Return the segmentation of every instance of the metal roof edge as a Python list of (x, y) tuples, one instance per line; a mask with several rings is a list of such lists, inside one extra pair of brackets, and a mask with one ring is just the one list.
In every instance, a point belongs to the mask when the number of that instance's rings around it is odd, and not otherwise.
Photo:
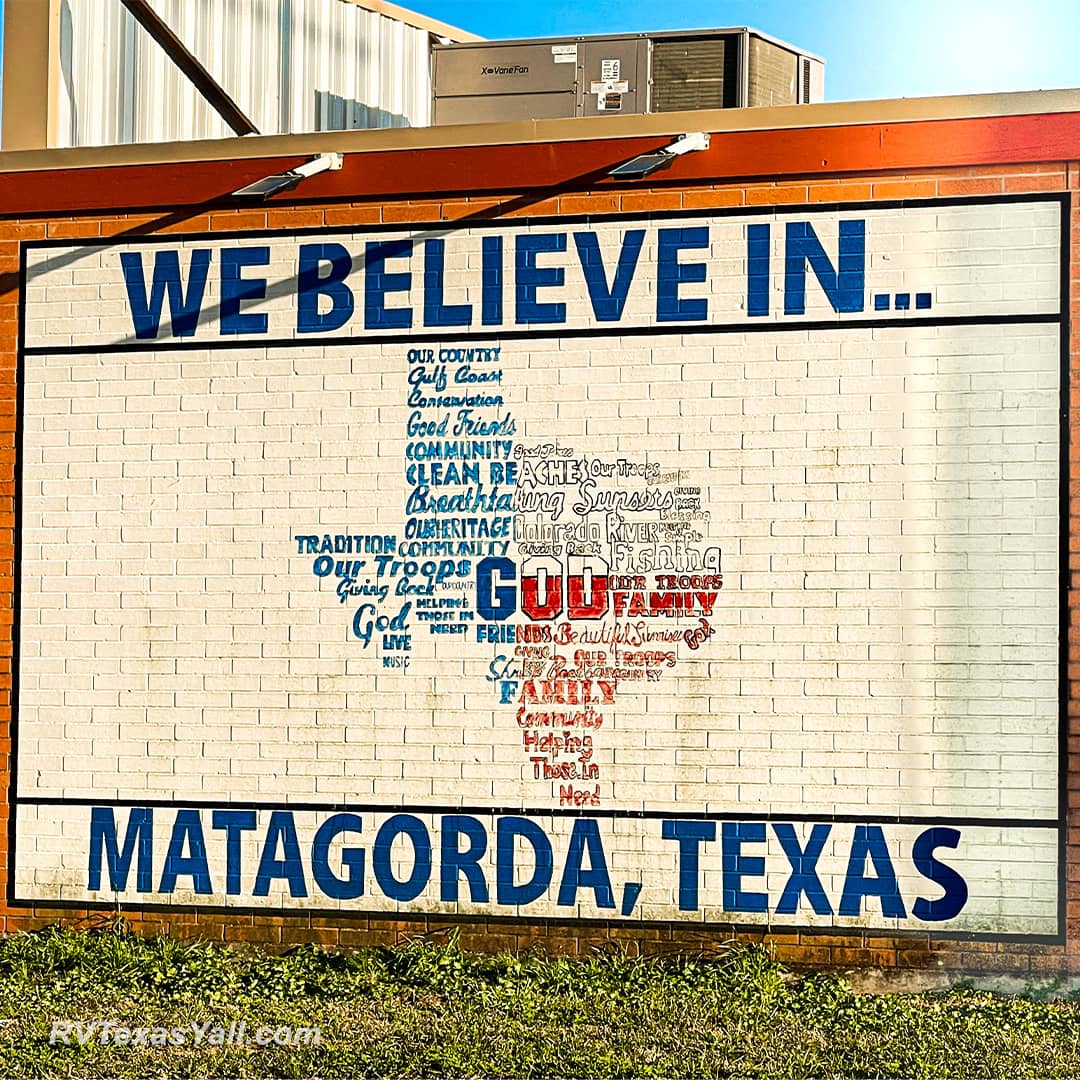
[(227, 139), (0, 152), (0, 171), (5, 173), (269, 158), (302, 157), (330, 151), (348, 154), (602, 140), (654, 136), (661, 138), (699, 129), (718, 135), (738, 132), (783, 130), (1080, 112), (1080, 88), (988, 94), (821, 103), (788, 106), (491, 123), (421, 128), (372, 129), (281, 135), (231, 137)]
[(746, 33), (781, 47), (786, 50), (817, 61), (827, 66), (827, 61), (825, 57), (807, 50), (799, 46), (753, 27), (746, 27)]
[[(682, 28), (674, 30), (638, 31), (623, 31), (595, 34), (573, 34), (497, 39), (474, 39), (458, 43), (468, 47), (489, 47), (545, 44), (550, 43), (596, 43), (629, 38), (638, 39), (671, 39), (738, 34), (755, 36), (783, 48), (787, 51), (825, 63), (825, 58), (802, 47), (750, 26), (739, 26)], [(348, 0), (348, 2), (360, 2), (360, 0)]]
[(439, 20), (433, 19), (386, 0), (341, 0), (353, 5), (393, 19), (417, 29), (425, 30), (434, 35), (448, 37), (457, 42), (481, 42), (485, 40), (480, 36)]

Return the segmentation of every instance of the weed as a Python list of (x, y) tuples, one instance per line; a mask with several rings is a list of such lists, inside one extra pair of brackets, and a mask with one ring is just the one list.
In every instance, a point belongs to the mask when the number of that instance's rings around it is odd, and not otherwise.
[[(1054, 995), (1057, 985), (1032, 986), (1026, 996), (1008, 999), (967, 989), (924, 995), (857, 995), (842, 978), (825, 974), (795, 978), (762, 947), (725, 945), (699, 957), (637, 959), (613, 948), (582, 958), (474, 954), (462, 950), (456, 936), (341, 954), (305, 944), (283, 955), (166, 938), (142, 938), (117, 919), (74, 930), (54, 928), (0, 939), (0, 1074), (13, 1076), (362, 1077), (506, 1076), (511, 1077), (819, 1077), (1075, 1076), (1080, 1073), (1080, 1002)], [(85, 1045), (49, 1045), (53, 1021), (93, 1019), (170, 1028), (194, 1023), (319, 1026), (320, 1044), (299, 1047), (203, 1046), (115, 1046), (92, 1040)]]

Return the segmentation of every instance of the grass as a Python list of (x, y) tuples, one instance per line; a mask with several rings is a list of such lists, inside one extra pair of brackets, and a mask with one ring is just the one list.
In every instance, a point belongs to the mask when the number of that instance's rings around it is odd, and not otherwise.
[[(671, 1077), (865, 1077), (1080, 1076), (1080, 1001), (998, 997), (968, 990), (922, 995), (855, 995), (841, 979), (826, 974), (796, 979), (761, 948), (731, 947), (708, 959), (634, 960), (615, 954), (579, 959), (473, 955), (450, 943), (415, 942), (343, 955), (305, 946), (282, 956), (167, 938), (141, 939), (119, 922), (88, 933), (55, 928), (0, 940), (0, 1075), (34, 1077)], [(292, 1047), (191, 1045), (177, 1046), (103, 1046), (96, 1035), (85, 1045), (49, 1045), (53, 1022), (107, 1019), (135, 1027), (248, 1024), (319, 1026), (320, 1044)]]

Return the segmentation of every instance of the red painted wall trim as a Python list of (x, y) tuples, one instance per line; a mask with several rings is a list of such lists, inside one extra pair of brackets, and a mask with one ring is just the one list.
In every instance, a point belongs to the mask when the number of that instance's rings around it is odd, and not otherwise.
[[(646, 187), (706, 183), (993, 164), (1003, 165), (1067, 160), (1080, 157), (1080, 112), (713, 134), (711, 150), (680, 157), (669, 170), (648, 179)], [(614, 186), (605, 176), (613, 165), (664, 144), (656, 137), (348, 154), (343, 170), (313, 177), (292, 193), (272, 201), (277, 204), (395, 198), (526, 190), (570, 190)], [(291, 157), (10, 173), (0, 176), (0, 216), (17, 216), (145, 209), (214, 208), (236, 205), (227, 194), (260, 177), (292, 167), (304, 159)]]

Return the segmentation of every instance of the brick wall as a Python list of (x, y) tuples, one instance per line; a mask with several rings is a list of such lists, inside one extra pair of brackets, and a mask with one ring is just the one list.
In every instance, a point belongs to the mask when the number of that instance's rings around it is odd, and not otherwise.
[[(5, 260), (0, 272), (7, 276), (0, 326), (7, 366), (7, 446), (5, 462), (9, 469), (5, 497), (13, 495), (14, 444), (18, 310), (19, 243), (25, 240), (108, 237), (124, 234), (128, 239), (156, 233), (255, 230), (289, 230), (308, 228), (406, 224), (412, 222), (454, 221), (474, 217), (479, 219), (500, 218), (507, 203), (512, 205), (507, 215), (516, 219), (552, 215), (575, 219), (584, 215), (757, 207), (798, 207), (833, 203), (886, 201), (1047, 192), (1052, 193), (1076, 190), (1079, 175), (1075, 164), (988, 166), (849, 175), (816, 179), (783, 178), (766, 184), (696, 183), (682, 187), (673, 184), (615, 192), (609, 190), (575, 191), (548, 198), (525, 200), (521, 195), (491, 191), (467, 198), (409, 200), (367, 200), (257, 210), (219, 210), (194, 216), (176, 215), (161, 227), (162, 216), (158, 213), (81, 216), (67, 219), (51, 216), (29, 217), (0, 224), (0, 259)], [(201, 912), (185, 906), (180, 910), (143, 910), (125, 905), (125, 915), (146, 932), (164, 929), (182, 935), (195, 935), (223, 940), (253, 940), (281, 944), (311, 941), (350, 947), (421, 932), (434, 932), (450, 926), (460, 927), (465, 945), (489, 949), (523, 947), (538, 941), (556, 950), (581, 951), (610, 939), (649, 951), (707, 948), (729, 935), (719, 924), (704, 930), (681, 924), (634, 926), (621, 923), (553, 921), (507, 918), (420, 916), (402, 919), (391, 914), (354, 916), (345, 912), (318, 914), (229, 914)], [(876, 964), (920, 967), (941, 965), (958, 970), (1012, 971), (1030, 974), (1076, 972), (1077, 938), (1073, 879), (1077, 876), (1074, 834), (1070, 831), (1065, 875), (1068, 881), (1066, 945), (1042, 945), (1004, 940), (964, 940), (960, 937), (936, 937), (927, 932), (892, 936), (884, 929), (837, 928), (778, 930), (766, 935), (784, 960), (816, 964)], [(991, 394), (983, 406), (988, 409), (1004, 407), (989, 380), (981, 389), (969, 379), (960, 390), (951, 390), (935, 385), (925, 407), (936, 431), (944, 430), (941, 414), (948, 413), (950, 405), (969, 414), (979, 403), (948, 398), (949, 393)], [(793, 378), (802, 378), (806, 360), (800, 350), (767, 333), (748, 345), (751, 359), (744, 359), (743, 378), (753, 379), (753, 365), (768, 362), (794, 363)], [(10, 904), (4, 916), (4, 928), (9, 931), (40, 925), (59, 919), (76, 920), (89, 912), (72, 905), (55, 907), (42, 900), (41, 904)], [(675, 456), (690, 446), (663, 439), (664, 415), (654, 408), (640, 416), (640, 426), (628, 434), (650, 435), (659, 450)], [(840, 337), (857, 331), (837, 331), (818, 359), (838, 365), (819, 378), (836, 380), (859, 377), (858, 371), (843, 369), (844, 352), (838, 343)], [(837, 769), (837, 744), (817, 746), (812, 739), (798, 746), (798, 754), (820, 754), (820, 762), (801, 757), (793, 765)], [(805, 693), (805, 679), (833, 682), (834, 665), (849, 662), (835, 653), (826, 658), (827, 669), (805, 667), (790, 677), (800, 682), (786, 689)], [(28, 334), (65, 332), (63, 318), (74, 319), (69, 329), (76, 332), (85, 312), (76, 309), (69, 313), (47, 310), (41, 328), (27, 327)], [(1053, 795), (1044, 782), (1032, 781), (1027, 789), (1014, 791), (1018, 811), (1031, 799), (1047, 801), (1043, 817), (1054, 817)], [(831, 590), (863, 587), (862, 580), (838, 580), (844, 572), (835, 562), (816, 569), (802, 568), (811, 576), (816, 573), (836, 575), (823, 583)], [(740, 388), (732, 386), (729, 394), (715, 392), (716, 372), (708, 379), (710, 390), (687, 396), (702, 401), (707, 395), (720, 403), (719, 416), (726, 415), (722, 402), (740, 400)], [(1032, 472), (1017, 482), (1027, 487), (1012, 494), (1016, 499), (1047, 498), (1044, 483)], [(1044, 430), (1035, 422), (1026, 437), (1033, 455), (1056, 438), (1052, 425)], [(540, 424), (549, 429), (554, 421), (544, 414), (544, 394), (525, 398), (529, 408), (538, 410), (531, 438), (541, 438)], [(9, 604), (15, 576), (10, 501), (5, 534), (9, 550), (7, 575)], [(986, 794), (974, 789), (957, 793), (945, 812), (958, 814), (967, 800), (975, 803)], [(826, 399), (834, 390), (814, 384), (798, 394), (801, 414), (812, 408), (806, 401), (815, 394)], [(902, 774), (905, 767), (916, 773), (927, 767), (927, 758), (912, 750), (909, 762), (898, 764)], [(1018, 393), (1035, 394), (1047, 388), (1038, 384), (1039, 364), (1029, 368), (1033, 373), (1031, 386), (1010, 387)], [(956, 331), (948, 341), (957, 343), (957, 356), (972, 352), (963, 335), (971, 331)], [(44, 743), (37, 750), (43, 765), (65, 748)], [(816, 808), (826, 815), (837, 812), (837, 797), (832, 794)], [(1073, 250), (1072, 271), (1075, 286), (1078, 236), (1074, 215), (1071, 230)], [(572, 408), (567, 410), (565, 437), (571, 438), (584, 430), (571, 420)], [(786, 693), (784, 686), (772, 684), (759, 690), (769, 700)], [(949, 769), (948, 761), (929, 761), (930, 769), (940, 779)], [(119, 776), (138, 765), (118, 755), (115, 761)], [(851, 484), (867, 482), (866, 475), (857, 469), (871, 464), (863, 461), (849, 477)], [(740, 935), (755, 941), (766, 936), (765, 929), (744, 929)], [(724, 468), (709, 456), (717, 447), (710, 444), (703, 460), (705, 468)], [(903, 792), (897, 791), (899, 802), (889, 805), (889, 813), (904, 813)], [(870, 595), (860, 608), (869, 620), (876, 608)], [(994, 343), (984, 341), (973, 346), (976, 353), (990, 354)], [(761, 778), (765, 786), (793, 778), (772, 777), (765, 770)], [(77, 374), (70, 365), (61, 383), (77, 384)], [(753, 768), (753, 747), (743, 742), (747, 768)], [(705, 710), (713, 718), (725, 716), (722, 703)], [(754, 582), (749, 579), (740, 590), (744, 602), (753, 591)], [(829, 686), (832, 715), (838, 710), (835, 684)], [(715, 669), (710, 667), (706, 677), (724, 680), (719, 661)], [(895, 680), (898, 672), (882, 669), (876, 677)], [(1033, 338), (1027, 339), (1036, 356), (1045, 346)], [(757, 766), (762, 769), (786, 767), (772, 759)], [(792, 400), (792, 394), (775, 395), (770, 392), (770, 402)], [(993, 801), (993, 811), (1006, 812), (1011, 804)], [(40, 491), (42, 510), (47, 509), (50, 492)], [(716, 539), (722, 544), (730, 543), (732, 535), (721, 532)], [(964, 483), (981, 483), (978, 474), (962, 477)], [(747, 664), (752, 662), (749, 649), (737, 657)], [(1046, 506), (1034, 507), (1034, 515), (1046, 517)], [(734, 799), (747, 799), (753, 792), (731, 793)], [(77, 740), (67, 749), (77, 755), (82, 752)], [(529, 370), (528, 356), (523, 356), (521, 376)], [(834, 524), (843, 518), (834, 508), (830, 512)], [(1070, 292), (1072, 311), (1076, 313), (1075, 287)], [(1070, 767), (1070, 796), (1077, 769)], [(1070, 559), (1076, 547), (1070, 527)], [(1070, 680), (1075, 659), (1069, 646)], [(867, 669), (859, 677), (871, 680), (876, 676)], [(713, 434), (725, 431), (723, 423), (710, 429)], [(1076, 340), (1072, 340), (1069, 352), (1076, 356)], [(1070, 763), (1077, 748), (1070, 742)], [(911, 388), (901, 383), (898, 392), (908, 392)], [(760, 734), (768, 734), (768, 725), (763, 723)], [(10, 686), (10, 660), (5, 677)], [(864, 746), (859, 762), (867, 762)], [(896, 482), (883, 475), (881, 483)], [(805, 581), (791, 589), (809, 587)], [(988, 377), (993, 371), (973, 372)], [(907, 373), (913, 377), (920, 375), (918, 369)], [(813, 463), (804, 462), (802, 468), (813, 468)], [(1053, 370), (1043, 362), (1042, 372)], [(651, 426), (650, 414), (656, 419), (656, 427)], [(1032, 407), (1046, 409), (1043, 401)], [(753, 550), (747, 537), (746, 552)], [(899, 742), (895, 752), (905, 752)], [(977, 743), (968, 744), (974, 754)], [(1076, 451), (1070, 445), (1070, 460)], [(1070, 694), (1070, 724), (1073, 713)], [(883, 469), (888, 462), (876, 462)], [(804, 659), (792, 657), (793, 664)], [(1005, 768), (999, 760), (994, 767)], [(918, 482), (918, 472), (910, 481)], [(815, 554), (804, 548), (800, 553)]]

